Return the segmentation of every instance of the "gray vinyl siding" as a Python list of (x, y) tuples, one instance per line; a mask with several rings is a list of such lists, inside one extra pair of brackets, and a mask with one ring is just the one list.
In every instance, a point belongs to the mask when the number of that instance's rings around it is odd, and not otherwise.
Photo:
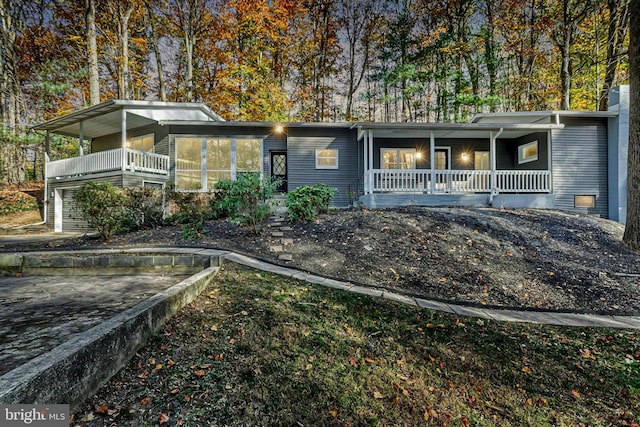
[[(127, 138), (142, 136), (149, 134), (154, 134), (155, 153), (167, 155), (168, 150), (166, 146), (168, 142), (167, 138), (169, 133), (169, 129), (165, 127), (156, 125), (151, 125), (129, 130), (127, 130)], [(116, 133), (95, 138), (91, 141), (91, 152), (99, 152), (122, 147), (121, 132)]]
[[(555, 195), (556, 207), (560, 209), (577, 211), (603, 217), (608, 217), (608, 171), (607, 130), (605, 122), (580, 122), (573, 120), (567, 120), (565, 128), (552, 131), (553, 190)], [(574, 208), (574, 195), (596, 195), (596, 208)]]
[[(349, 185), (357, 181), (361, 177), (358, 173), (358, 150), (355, 131), (349, 130), (332, 130), (310, 129), (308, 130), (298, 130), (294, 137), (290, 134), (287, 139), (288, 169), (288, 190), (291, 191), (302, 185), (311, 185), (322, 183), (337, 189), (332, 204), (338, 207), (345, 207), (349, 205), (348, 191)], [(315, 149), (338, 149), (338, 169), (315, 169)]]

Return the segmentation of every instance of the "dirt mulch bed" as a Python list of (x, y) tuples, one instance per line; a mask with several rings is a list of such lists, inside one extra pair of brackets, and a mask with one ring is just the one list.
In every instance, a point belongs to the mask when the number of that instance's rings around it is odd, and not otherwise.
[[(413, 207), (381, 210), (342, 210), (322, 215), (312, 223), (290, 223), (284, 237), (293, 240), (293, 244), (284, 246), (285, 252), (293, 255), (293, 260), (285, 264), (318, 274), (422, 297), (487, 306), (548, 310), (627, 314), (640, 314), (640, 254), (628, 249), (620, 242), (624, 227), (617, 223), (589, 216), (557, 211), (444, 208), (420, 208)], [(256, 235), (225, 221), (213, 221), (206, 224), (204, 238), (184, 241), (179, 227), (167, 227), (116, 236), (111, 243), (102, 243), (87, 237), (61, 243), (59, 247), (85, 248), (92, 246), (111, 247), (145, 245), (195, 246), (229, 249), (277, 262), (278, 254), (270, 251), (271, 246), (280, 244), (280, 238), (270, 236), (273, 229), (266, 228)]]

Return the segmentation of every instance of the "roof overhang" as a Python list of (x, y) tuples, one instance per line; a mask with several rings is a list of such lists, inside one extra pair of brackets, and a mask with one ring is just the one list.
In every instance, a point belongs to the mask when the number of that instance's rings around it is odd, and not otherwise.
[(126, 114), (126, 126), (127, 130), (157, 123), (166, 120), (198, 120), (202, 122), (223, 121), (223, 119), (202, 103), (185, 103), (150, 101), (111, 100), (57, 118), (36, 126), (32, 129), (43, 130), (64, 135), (78, 137), (82, 132), (83, 138), (93, 138), (121, 132), (123, 120), (123, 110)]
[(617, 111), (579, 111), (557, 110), (550, 111), (515, 112), (507, 113), (482, 113), (474, 115), (469, 123), (498, 123), (502, 124), (517, 123), (523, 124), (524, 123), (558, 123), (562, 117), (566, 117), (592, 119), (605, 119), (619, 115)]
[(489, 138), (491, 133), (495, 134), (500, 133), (500, 138), (510, 139), (517, 138), (536, 132), (546, 132), (552, 129), (560, 129), (565, 125), (535, 123), (531, 124), (511, 123), (504, 124), (482, 123), (364, 123), (360, 122), (352, 125), (359, 129), (359, 138), (364, 137), (364, 131), (372, 130), (374, 138), (430, 138), (432, 133), (435, 138), (444, 139)]

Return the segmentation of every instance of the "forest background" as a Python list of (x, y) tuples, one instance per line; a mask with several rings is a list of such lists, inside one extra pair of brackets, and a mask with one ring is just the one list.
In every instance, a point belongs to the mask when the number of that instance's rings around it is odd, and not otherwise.
[[(628, 81), (629, 0), (186, 0), (0, 0), (0, 115), (3, 125), (0, 135), (0, 182), (17, 183), (42, 179), (43, 137), (28, 130), (34, 124), (111, 98), (125, 99), (204, 102), (226, 119), (254, 121), (372, 121), (453, 122), (466, 121), (473, 113), (563, 109), (607, 110), (609, 88)], [(53, 159), (79, 155), (78, 141), (57, 136), (51, 140)]]

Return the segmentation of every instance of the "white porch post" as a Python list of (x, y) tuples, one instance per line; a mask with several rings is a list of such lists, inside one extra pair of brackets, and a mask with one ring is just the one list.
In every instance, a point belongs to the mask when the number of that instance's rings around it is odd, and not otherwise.
[(84, 143), (84, 121), (80, 121), (79, 126), (79, 152), (80, 156), (84, 156), (84, 151), (83, 147)]
[(504, 129), (500, 128), (497, 133), (494, 134), (492, 130), (490, 133), (490, 157), (491, 179), (491, 192), (498, 191), (496, 168), (497, 168), (496, 157), (496, 141), (499, 136), (503, 133)]
[(124, 172), (126, 169), (126, 147), (127, 135), (126, 131), (127, 127), (127, 119), (126, 114), (127, 114), (124, 108), (121, 113), (121, 137), (122, 159), (122, 171)]
[(552, 131), (548, 129), (547, 140), (547, 148), (548, 164), (547, 168), (548, 174), (548, 193), (553, 193), (553, 177), (552, 154)]
[(431, 194), (435, 193), (435, 187), (436, 183), (435, 182), (436, 178), (435, 171), (435, 135), (432, 129), (430, 132), (430, 177), (431, 175), (430, 182), (431, 182), (430, 187), (430, 192)]
[(373, 131), (369, 129), (368, 148), (368, 156), (369, 174), (368, 172), (369, 180), (369, 192), (372, 193), (374, 188), (373, 173), (374, 158), (373, 151)]
[(490, 159), (491, 181), (491, 190), (492, 194), (496, 189), (497, 187), (496, 164), (496, 148), (495, 139), (493, 131), (490, 131)]
[(46, 222), (48, 218), (48, 203), (50, 199), (48, 192), (48, 166), (50, 159), (49, 155), (50, 149), (50, 137), (49, 130), (47, 130), (45, 136), (45, 144), (44, 163), (43, 167), (44, 189), (44, 198), (43, 202), (44, 204), (43, 211), (44, 221)]
[(369, 194), (368, 175), (369, 166), (368, 163), (368, 131), (365, 131), (363, 138), (363, 191), (365, 195)]

